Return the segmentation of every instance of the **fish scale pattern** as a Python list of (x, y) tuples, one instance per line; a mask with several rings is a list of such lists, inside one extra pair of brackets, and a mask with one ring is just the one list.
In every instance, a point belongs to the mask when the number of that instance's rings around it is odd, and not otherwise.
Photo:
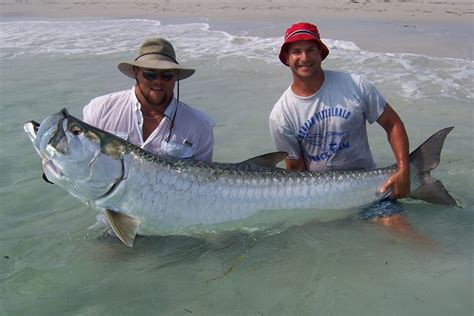
[(208, 164), (200, 162), (167, 160), (130, 151), (126, 160), (128, 174), (124, 182), (120, 198), (113, 202), (118, 210), (139, 218), (146, 218), (140, 233), (177, 231), (177, 229), (199, 225), (210, 225), (241, 220), (252, 216), (261, 211), (289, 209), (287, 210), (310, 209), (348, 209), (372, 203), (378, 199), (376, 193), (378, 188), (394, 169), (388, 168), (371, 171), (310, 173), (290, 172), (280, 169), (268, 169), (246, 164)]

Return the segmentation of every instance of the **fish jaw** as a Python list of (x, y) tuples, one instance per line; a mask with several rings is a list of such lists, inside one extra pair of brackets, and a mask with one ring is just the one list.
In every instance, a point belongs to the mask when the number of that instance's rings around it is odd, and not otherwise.
[(54, 181), (58, 181), (60, 179), (64, 177), (60, 170), (56, 167), (52, 161), (45, 157), (45, 158), (42, 159), (42, 167), (44, 174), (48, 180), (50, 179)]

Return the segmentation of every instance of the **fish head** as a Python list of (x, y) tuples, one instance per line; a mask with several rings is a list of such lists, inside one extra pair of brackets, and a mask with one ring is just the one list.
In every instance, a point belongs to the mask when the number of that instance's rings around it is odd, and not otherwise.
[(125, 147), (125, 143), (113, 135), (93, 127), (70, 115), (64, 108), (62, 111), (48, 117), (40, 124), (32, 121), (24, 124), (24, 128), (33, 144), (36, 151), (41, 158), (44, 174), (49, 181), (60, 186), (77, 198), (87, 203), (92, 200), (100, 198), (107, 194), (124, 175), (124, 164), (122, 158)]

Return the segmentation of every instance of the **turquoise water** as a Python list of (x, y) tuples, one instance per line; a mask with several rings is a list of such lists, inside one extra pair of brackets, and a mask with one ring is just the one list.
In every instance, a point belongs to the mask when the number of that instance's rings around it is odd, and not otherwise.
[[(448, 126), (456, 126), (445, 142), (440, 165), (433, 173), (458, 200), (462, 208), (450, 208), (411, 201), (402, 202), (412, 228), (423, 237), (421, 241), (354, 217), (323, 223), (311, 221), (284, 225), (261, 231), (243, 230), (201, 238), (156, 236), (139, 238), (130, 250), (115, 238), (87, 228), (95, 222), (96, 212), (74, 199), (59, 188), (42, 181), (40, 162), (23, 130), (23, 123), (32, 119), (38, 121), (64, 107), (80, 118), (82, 106), (95, 96), (131, 87), (133, 83), (115, 69), (117, 62), (132, 58), (144, 35), (158, 35), (172, 39), (181, 62), (198, 68), (196, 75), (181, 83), (181, 98), (214, 117), (217, 122), (214, 160), (234, 162), (274, 150), (269, 134), (267, 120), (273, 104), (290, 82), (289, 72), (276, 59), (281, 38), (274, 35), (277, 24), (225, 26), (208, 22), (173, 24), (148, 20), (0, 21), (1, 120), (0, 214), (0, 315), (34, 314), (39, 315), (65, 314), (86, 315), (108, 314), (225, 315), (470, 315), (473, 311), (473, 233), (474, 213), (472, 190), (474, 170), (473, 117), (473, 61), (467, 59), (378, 50), (370, 51), (360, 48), (357, 42), (324, 38), (332, 52), (325, 68), (352, 71), (366, 76), (376, 84), (405, 121), (413, 150), (435, 131)], [(392, 164), (393, 157), (380, 126), (369, 126), (372, 151), (379, 166)]]

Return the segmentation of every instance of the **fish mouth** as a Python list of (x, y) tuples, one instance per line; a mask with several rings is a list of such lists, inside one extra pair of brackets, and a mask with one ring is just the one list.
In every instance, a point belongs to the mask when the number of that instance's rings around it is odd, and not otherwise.
[(39, 123), (33, 120), (27, 122), (23, 125), (24, 129), (31, 141), (35, 150), (39, 156), (42, 162), (43, 172), (42, 178), (47, 182), (53, 184), (49, 179), (52, 177), (57, 179), (63, 175), (54, 165), (51, 159), (50, 159), (47, 147), (57, 138), (58, 132), (61, 128), (61, 124), (68, 114), (64, 108), (61, 112), (57, 113), (52, 116), (47, 118), (41, 123)]
[(40, 125), (41, 124), (37, 122), (32, 120), (33, 121), (26, 122), (23, 127), (25, 131), (29, 137), (31, 141), (35, 144), (37, 136), (37, 135)]
[(58, 175), (58, 171), (51, 161), (44, 155), (36, 145), (37, 141), (37, 136), (40, 125), (37, 121), (30, 121), (24, 124), (24, 129), (33, 144), (33, 146), (40, 157), (42, 161), (43, 172), (42, 177), (45, 182), (52, 184), (55, 184), (49, 180), (46, 174), (47, 173), (46, 169), (51, 170)]
[(32, 132), (36, 135), (37, 132), (40, 126), (40, 123), (37, 122), (33, 120), (30, 121), (25, 124), (27, 124), (32, 127)]

